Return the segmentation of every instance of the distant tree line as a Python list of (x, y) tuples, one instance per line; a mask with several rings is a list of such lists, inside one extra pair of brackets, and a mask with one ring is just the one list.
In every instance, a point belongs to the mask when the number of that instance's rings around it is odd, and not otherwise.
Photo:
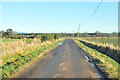
[(18, 33), (14, 31), (11, 29), (7, 29), (6, 31), (2, 30), (1, 32), (0, 30), (1, 37), (2, 39), (6, 38), (4, 39), (26, 39), (24, 38), (29, 39), (35, 39), (33, 38), (41, 39), (43, 41), (50, 40), (57, 39), (61, 37), (60, 34), (55, 33), (57, 34), (53, 33), (55, 34), (51, 33)]
[(115, 32), (111, 33), (102, 33), (98, 31), (94, 32), (96, 33), (86, 33), (88, 32), (82, 33), (77, 34), (79, 33), (61, 33), (62, 37), (120, 37), (120, 33)]
[(11, 29), (7, 29), (6, 31), (2, 30), (1, 32), (0, 30), (1, 38), (17, 39), (25, 39), (23, 38), (31, 39), (38, 38), (36, 39), (41, 39), (42, 41), (49, 40), (57, 39), (61, 37), (120, 37), (120, 33), (115, 32), (111, 33), (102, 33), (99, 31), (94, 32), (96, 33), (86, 33), (88, 32), (82, 33), (77, 34), (79, 33), (18, 33), (14, 31)]

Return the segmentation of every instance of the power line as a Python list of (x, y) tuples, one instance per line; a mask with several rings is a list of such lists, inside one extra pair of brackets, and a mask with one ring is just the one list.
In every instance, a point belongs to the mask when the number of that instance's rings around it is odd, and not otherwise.
[(85, 25), (90, 21), (97, 11), (103, 1), (104, 0), (101, 0), (101, 1), (98, 6), (97, 6), (95, 10), (85, 23), (82, 25)]
[[(95, 10), (85, 23), (82, 25), (85, 25), (90, 21), (97, 11), (101, 4), (102, 4), (103, 0), (101, 0), (101, 1), (98, 5)], [(79, 23), (78, 31), (78, 35), (79, 37), (79, 33), (80, 25)]]

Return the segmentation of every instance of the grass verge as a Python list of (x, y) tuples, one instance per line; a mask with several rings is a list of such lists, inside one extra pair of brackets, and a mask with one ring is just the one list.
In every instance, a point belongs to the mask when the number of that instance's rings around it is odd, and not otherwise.
[(115, 61), (111, 58), (99, 52), (94, 49), (92, 49), (84, 45), (84, 44), (77, 40), (73, 39), (78, 45), (78, 46), (84, 50), (85, 52), (91, 56), (92, 56), (93, 60), (94, 58), (95, 63), (102, 71), (107, 73), (109, 78), (115, 78), (120, 79), (119, 73), (120, 75), (120, 68), (119, 70), (120, 64)]
[(24, 51), (25, 52), (21, 54), (17, 54), (6, 58), (2, 58), (2, 78), (12, 78), (22, 71), (24, 71), (25, 68), (29, 67), (31, 63), (33, 63), (36, 59), (37, 61), (38, 56), (39, 57), (44, 53), (48, 51), (54, 47), (59, 43), (63, 41), (63, 39), (56, 42), (51, 43), (53, 44), (47, 45), (43, 45), (31, 50), (32, 49), (28, 49)]

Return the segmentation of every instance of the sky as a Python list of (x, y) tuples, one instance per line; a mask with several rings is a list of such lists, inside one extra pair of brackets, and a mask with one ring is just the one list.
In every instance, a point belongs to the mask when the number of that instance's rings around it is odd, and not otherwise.
[(66, 33), (70, 33), (77, 32), (78, 30), (79, 24), (80, 22), (80, 32), (82, 33), (87, 32), (92, 33), (96, 31), (99, 31), (103, 33), (107, 33), (116, 31), (117, 33), (118, 29), (118, 2), (103, 2), (100, 6), (95, 14), (91, 19), (86, 25), (83, 25), (88, 19), (95, 10), (99, 3), (100, 2), (2, 2), (2, 6), (1, 10), (2, 16), (1, 14), (2, 25), (0, 28), (0, 30), (5, 30), (9, 28), (13, 29), (13, 30), (18, 32), (35, 33), (59, 33), (63, 32)]
[[(1, 0), (1, 2), (100, 2), (102, 0)], [(120, 0), (103, 0), (103, 2), (119, 2)]]

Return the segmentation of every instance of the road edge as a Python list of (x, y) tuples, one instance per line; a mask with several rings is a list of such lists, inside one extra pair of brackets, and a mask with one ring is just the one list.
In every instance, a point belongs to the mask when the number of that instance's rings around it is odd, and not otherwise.
[(99, 72), (101, 72), (99, 73), (103, 76), (104, 80), (106, 77), (108, 79), (107, 73), (102, 71), (96, 64), (93, 57), (90, 55), (88, 54), (90, 53), (87, 53), (81, 48), (79, 46), (76, 42), (72, 39), (75, 43), (76, 44), (77, 44), (77, 46), (81, 49), (85, 55), (86, 56), (88, 57), (90, 63), (92, 63), (98, 71)]
[(39, 57), (34, 60), (26, 67), (24, 68), (26, 69), (22, 70), (12, 77), (15, 78), (24, 78), (26, 76), (24, 75), (28, 75), (25, 73), (28, 73), (32, 71), (34, 67), (35, 67), (39, 64), (35, 64), (42, 60), (45, 55), (51, 51), (59, 46), (59, 43), (64, 41), (66, 39), (63, 40), (58, 43), (53, 47), (48, 50), (46, 50), (38, 56)]

